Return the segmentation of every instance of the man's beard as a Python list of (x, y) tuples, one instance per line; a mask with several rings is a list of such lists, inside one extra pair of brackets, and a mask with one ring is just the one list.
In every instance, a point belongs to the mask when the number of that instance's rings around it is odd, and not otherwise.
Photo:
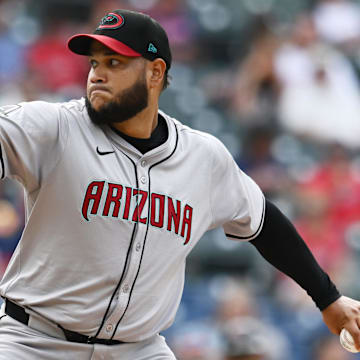
[(135, 116), (148, 106), (148, 90), (146, 84), (145, 75), (132, 86), (121, 93), (116, 95), (115, 99), (104, 105), (99, 110), (95, 110), (92, 106), (90, 101), (86, 95), (85, 101), (86, 107), (90, 118), (93, 123), (97, 125), (109, 125), (113, 123), (121, 123)]

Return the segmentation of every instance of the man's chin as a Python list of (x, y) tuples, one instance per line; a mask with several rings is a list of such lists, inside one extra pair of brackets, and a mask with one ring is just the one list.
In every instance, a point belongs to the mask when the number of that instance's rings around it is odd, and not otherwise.
[(99, 111), (105, 107), (109, 102), (109, 100), (104, 98), (103, 96), (94, 95), (89, 99), (91, 106), (95, 111)]

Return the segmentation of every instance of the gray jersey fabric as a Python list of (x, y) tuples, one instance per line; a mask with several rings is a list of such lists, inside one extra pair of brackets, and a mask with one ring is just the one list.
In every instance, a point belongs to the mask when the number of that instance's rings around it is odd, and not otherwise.
[(148, 339), (171, 325), (180, 302), (184, 281), (185, 258), (207, 230), (222, 226), (231, 239), (250, 240), (258, 234), (262, 226), (264, 210), (264, 197), (258, 186), (238, 168), (230, 154), (219, 140), (208, 134), (194, 130), (161, 112), (167, 124), (169, 136), (165, 143), (143, 155), (108, 127), (94, 126), (88, 116), (83, 99), (59, 104), (33, 102), (0, 108), (1, 178), (10, 177), (20, 182), (25, 187), (26, 225), (21, 239), (13, 255), (0, 285), (0, 294), (66, 328), (86, 335), (132, 342)]

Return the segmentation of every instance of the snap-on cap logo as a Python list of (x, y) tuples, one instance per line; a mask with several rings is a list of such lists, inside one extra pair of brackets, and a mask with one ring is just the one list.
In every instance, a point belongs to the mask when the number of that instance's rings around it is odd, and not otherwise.
[(123, 16), (115, 13), (108, 13), (107, 15), (102, 18), (97, 29), (116, 29), (120, 27), (124, 24), (124, 20)]

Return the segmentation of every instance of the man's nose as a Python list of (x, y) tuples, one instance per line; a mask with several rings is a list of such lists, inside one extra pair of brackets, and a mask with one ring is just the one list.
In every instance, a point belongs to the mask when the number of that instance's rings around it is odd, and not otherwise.
[(99, 66), (94, 69), (91, 69), (90, 72), (90, 81), (93, 83), (105, 83), (107, 80), (106, 72)]

